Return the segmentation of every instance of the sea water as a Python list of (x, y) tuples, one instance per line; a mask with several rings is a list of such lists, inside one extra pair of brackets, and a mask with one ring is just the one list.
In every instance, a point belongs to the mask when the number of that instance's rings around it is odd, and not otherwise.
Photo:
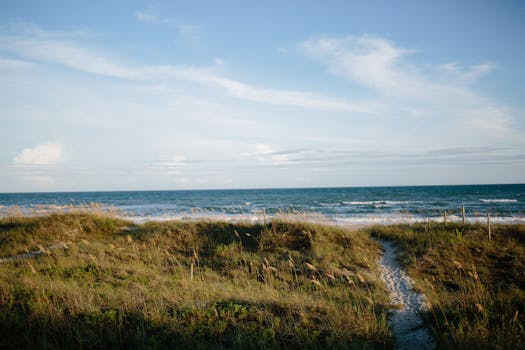
[(207, 218), (211, 219), (232, 220), (259, 221), (277, 216), (289, 216), (300, 215), (304, 219), (314, 217), (340, 224), (382, 224), (430, 221), (442, 221), (444, 211), (449, 221), (462, 221), (461, 207), (464, 206), (468, 222), (483, 222), (489, 212), (494, 223), (525, 223), (525, 184), (508, 185), (417, 186), (408, 187), (311, 188), (299, 189), (196, 190), (168, 191), (73, 192), (49, 193), (0, 193), (0, 216), (12, 215), (16, 212), (28, 215), (37, 215), (54, 211), (65, 212), (76, 208), (95, 207), (102, 210), (111, 210), (124, 218), (139, 222), (151, 220), (187, 220)]

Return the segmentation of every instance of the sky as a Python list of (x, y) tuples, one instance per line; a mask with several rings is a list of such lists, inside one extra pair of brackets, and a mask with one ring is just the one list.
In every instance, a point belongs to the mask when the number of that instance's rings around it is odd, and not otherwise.
[(0, 2), (0, 192), (211, 189), (516, 183), (525, 183), (525, 1), (415, 1), (94, 1), (46, 1), (4, 0)]

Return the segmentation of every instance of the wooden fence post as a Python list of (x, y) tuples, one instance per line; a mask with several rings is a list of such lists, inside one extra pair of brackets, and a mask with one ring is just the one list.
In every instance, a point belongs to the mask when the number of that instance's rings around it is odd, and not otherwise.
[(487, 220), (488, 236), (490, 242), (491, 239), (491, 227), (490, 212), (487, 212)]
[(447, 219), (446, 210), (443, 211), (444, 225), (447, 226)]
[(466, 221), (465, 209), (464, 205), (462, 205), (462, 221), (464, 225)]

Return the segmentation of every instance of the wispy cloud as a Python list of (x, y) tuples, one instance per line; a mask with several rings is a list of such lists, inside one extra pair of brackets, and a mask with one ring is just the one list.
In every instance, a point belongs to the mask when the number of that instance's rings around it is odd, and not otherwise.
[(282, 165), (287, 164), (289, 160), (288, 155), (294, 152), (287, 152), (275, 151), (273, 147), (269, 145), (265, 144), (256, 144), (255, 147), (255, 152), (247, 154), (247, 156), (255, 158), (259, 163), (263, 164)]
[(339, 38), (321, 37), (307, 40), (298, 44), (299, 49), (308, 56), (320, 61), (331, 74), (342, 77), (369, 89), (378, 95), (393, 112), (405, 112), (407, 116), (422, 117), (430, 117), (453, 120), (463, 126), (485, 131), (501, 137), (507, 136), (512, 133), (512, 119), (508, 109), (484, 97), (472, 86), (474, 82), (494, 70), (494, 65), (486, 62), (464, 67), (457, 63), (426, 65), (414, 63), (411, 59), (418, 51), (401, 47), (384, 38), (364, 35)]
[[(416, 50), (400, 47), (385, 38), (364, 35), (362, 36), (349, 36), (341, 38), (317, 38), (304, 41), (299, 44), (299, 48), (308, 55), (324, 63), (332, 74), (339, 75), (390, 96), (407, 99), (416, 97), (437, 98), (444, 94), (457, 94), (464, 95), (470, 93), (460, 84), (468, 80), (477, 79), (493, 70), (493, 64), (483, 63), (464, 68), (456, 63), (452, 63), (432, 65), (418, 65), (410, 61), (409, 57), (416, 54)], [(443, 71), (451, 74), (443, 76)]]
[(194, 83), (222, 89), (233, 97), (244, 100), (271, 105), (295, 107), (318, 110), (341, 111), (347, 111), (365, 114), (378, 114), (382, 108), (381, 104), (367, 101), (363, 102), (354, 102), (313, 92), (300, 91), (261, 87), (222, 76), (215, 72), (215, 66), (209, 67), (182, 66), (170, 65), (146, 66), (125, 64), (109, 58), (105, 55), (87, 47), (80, 46), (67, 40), (56, 39), (41, 30), (28, 31), (29, 35), (0, 35), (0, 47), (29, 59), (57, 64), (88, 73), (123, 79), (139, 80), (143, 81), (148, 80), (152, 81), (171, 79), (185, 80)]
[(465, 155), (482, 154), (486, 155), (492, 153), (502, 151), (506, 151), (511, 150), (507, 147), (481, 146), (483, 147), (454, 147), (435, 149), (428, 152), (428, 154), (432, 155), (451, 156)]
[(187, 160), (186, 156), (182, 155), (178, 155), (152, 164), (154, 168), (156, 168), (155, 172), (162, 174), (175, 176), (179, 176), (183, 174), (183, 170), (187, 165)]
[(194, 40), (199, 34), (202, 30), (202, 27), (197, 25), (187, 24), (178, 24), (177, 27), (178, 34), (183, 37), (187, 39)]
[(307, 40), (298, 45), (307, 54), (326, 63), (330, 72), (359, 82), (365, 85), (378, 89), (386, 91), (390, 91), (400, 86), (402, 74), (397, 68), (399, 60), (411, 51), (393, 46), (390, 42), (382, 38), (365, 36), (359, 37), (350, 36), (343, 38), (322, 38)]
[(468, 83), (473, 82), (485, 76), (491, 72), (496, 68), (494, 64), (488, 63), (482, 63), (465, 67), (455, 62), (437, 65), (437, 73), (440, 74), (444, 73), (449, 75), (449, 77), (455, 79), (460, 82)]
[(174, 24), (174, 20), (167, 18), (163, 18), (154, 13), (150, 11), (141, 11), (139, 10), (135, 12), (135, 17), (139, 22), (152, 23), (170, 24)]
[(377, 114), (384, 109), (381, 103), (368, 101), (362, 102), (352, 102), (347, 100), (312, 92), (261, 87), (221, 76), (213, 72), (213, 67), (185, 67), (169, 65), (163, 66), (142, 67), (137, 70), (138, 77), (146, 78), (171, 77), (181, 79), (208, 86), (220, 88), (225, 91), (231, 96), (239, 99), (271, 105), (295, 107), (318, 110), (337, 111), (347, 111), (365, 114)]
[(120, 78), (132, 78), (136, 74), (128, 67), (117, 64), (107, 58), (103, 55), (97, 53), (93, 50), (87, 49), (71, 43), (66, 40), (52, 37), (51, 35), (44, 34), (40, 31), (31, 31), (29, 35), (0, 35), (0, 47), (4, 50), (11, 52), (31, 60), (60, 64), (65, 66), (71, 68), (90, 73)]
[(374, 166), (429, 166), (438, 164), (445, 165), (451, 165), (472, 166), (482, 164), (507, 165), (525, 162), (525, 156), (517, 149), (505, 147), (488, 146), (478, 147), (455, 147), (416, 151), (382, 150), (383, 149), (363, 148), (354, 150), (342, 149), (328, 149), (324, 148), (312, 149), (283, 149), (279, 150), (269, 145), (255, 145), (256, 151), (250, 155), (261, 165), (270, 164), (274, 166), (289, 169), (322, 169), (334, 171), (340, 171), (349, 167)]
[(33, 64), (29, 62), (21, 60), (8, 58), (4, 58), (0, 57), (0, 69), (6, 69), (10, 70), (12, 69), (27, 68), (33, 66)]
[(230, 79), (213, 76), (202, 76), (200, 80), (205, 83), (223, 88), (233, 96), (250, 101), (274, 105), (288, 106), (322, 110), (343, 111), (349, 111), (366, 114), (375, 113), (382, 106), (372, 103), (354, 103), (341, 99), (325, 96), (321, 94), (308, 92), (267, 88), (262, 88)]
[(151, 8), (147, 10), (139, 10), (135, 12), (135, 16), (136, 20), (140, 22), (152, 24), (156, 24), (169, 27), (176, 29), (177, 33), (182, 37), (189, 39), (194, 40), (202, 29), (202, 27), (198, 25), (190, 24), (185, 23), (172, 18), (166, 17), (159, 15), (157, 11)]

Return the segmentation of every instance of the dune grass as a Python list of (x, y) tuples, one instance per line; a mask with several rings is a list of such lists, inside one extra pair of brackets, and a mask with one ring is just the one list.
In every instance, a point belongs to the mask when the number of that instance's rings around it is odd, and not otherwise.
[[(13, 348), (280, 348), (390, 348), (392, 340), (386, 319), (388, 297), (377, 278), (377, 245), (366, 232), (353, 232), (321, 225), (275, 221), (264, 225), (215, 222), (153, 222), (137, 225), (112, 217), (86, 213), (61, 214), (38, 217), (13, 217), (0, 219), (0, 277), (0, 347)], [(10, 260), (5, 258), (40, 250), (40, 256)]]
[(430, 310), (425, 317), (436, 337), (440, 348), (511, 349), (525, 348), (525, 225), (501, 225), (492, 227), (492, 240), (488, 239), (486, 227), (481, 225), (444, 224), (425, 224), (390, 226), (379, 226), (369, 229), (373, 237), (396, 241), (401, 252), (400, 260), (416, 283), (417, 287), (426, 294), (431, 304)]

